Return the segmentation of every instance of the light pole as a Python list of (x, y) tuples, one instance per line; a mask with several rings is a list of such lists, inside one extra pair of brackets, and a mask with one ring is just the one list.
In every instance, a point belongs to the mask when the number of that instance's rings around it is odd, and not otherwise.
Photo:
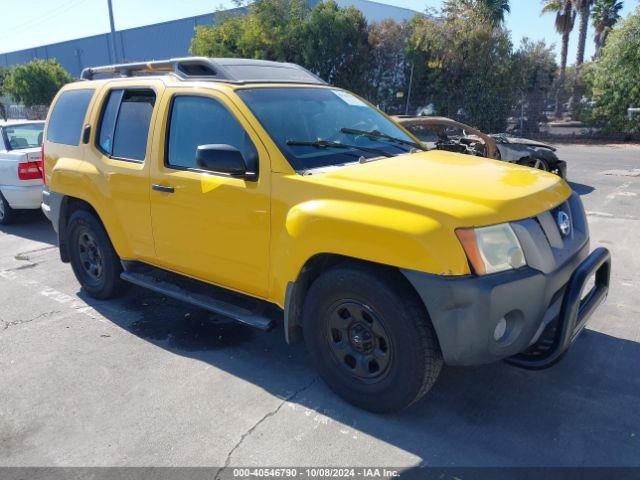
[(410, 104), (413, 85), (414, 70), (415, 64), (416, 63), (412, 63), (410, 74), (409, 84), (405, 107), (405, 115), (408, 115), (409, 113)]
[(111, 38), (111, 54), (113, 63), (118, 63), (117, 51), (116, 46), (116, 40), (114, 20), (112, 2), (112, 0), (107, 0), (108, 6), (110, 24)]

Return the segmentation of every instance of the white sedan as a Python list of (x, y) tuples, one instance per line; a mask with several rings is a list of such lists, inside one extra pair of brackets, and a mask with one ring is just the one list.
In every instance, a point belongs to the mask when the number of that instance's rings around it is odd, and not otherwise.
[(13, 218), (16, 210), (27, 209), (39, 209), (42, 201), (43, 175), (43, 169), (41, 154), (44, 121), (10, 120), (5, 122), (0, 122), (0, 225), (9, 224)]

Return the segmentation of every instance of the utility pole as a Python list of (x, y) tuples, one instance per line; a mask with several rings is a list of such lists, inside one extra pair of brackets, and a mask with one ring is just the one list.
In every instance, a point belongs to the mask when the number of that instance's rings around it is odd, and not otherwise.
[(110, 24), (111, 38), (111, 51), (112, 61), (117, 64), (118, 63), (118, 59), (116, 45), (116, 39), (114, 19), (113, 13), (112, 0), (107, 0), (108, 6)]

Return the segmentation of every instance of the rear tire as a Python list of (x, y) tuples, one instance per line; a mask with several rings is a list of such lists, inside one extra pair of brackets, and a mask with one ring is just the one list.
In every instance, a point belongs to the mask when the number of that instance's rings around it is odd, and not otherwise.
[(0, 225), (8, 225), (12, 223), (14, 219), (15, 215), (15, 210), (11, 208), (4, 196), (0, 193)]
[(367, 410), (380, 413), (401, 410), (418, 401), (434, 384), (440, 372), (443, 362), (436, 335), (422, 303), (397, 272), (393, 272), (381, 267), (345, 263), (328, 270), (313, 283), (306, 297), (303, 310), (303, 326), (305, 342), (312, 360), (320, 375), (333, 391), (352, 404)]
[(112, 245), (106, 231), (94, 214), (84, 210), (79, 210), (72, 214), (67, 227), (67, 242), (69, 250), (71, 264), (75, 275), (84, 290), (92, 297), (98, 299), (108, 299), (113, 297), (121, 290), (123, 283), (120, 277), (122, 270), (121, 262)]

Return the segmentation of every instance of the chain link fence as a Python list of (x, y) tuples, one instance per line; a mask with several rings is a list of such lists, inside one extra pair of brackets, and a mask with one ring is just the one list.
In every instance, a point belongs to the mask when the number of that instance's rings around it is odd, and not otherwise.
[(23, 105), (9, 104), (10, 105), (5, 104), (5, 112), (7, 120), (43, 120), (46, 118), (48, 110), (48, 106), (42, 105), (27, 107)]

